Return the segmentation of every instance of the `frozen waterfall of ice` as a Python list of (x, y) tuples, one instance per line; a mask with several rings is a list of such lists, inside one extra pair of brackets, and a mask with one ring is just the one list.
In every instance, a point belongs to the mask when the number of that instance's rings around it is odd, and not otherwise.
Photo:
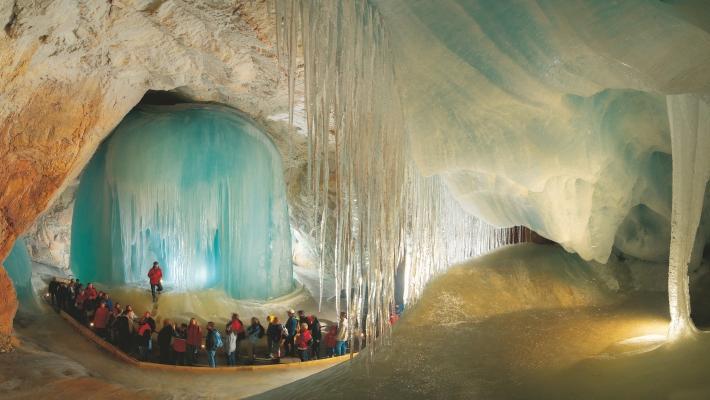
[(368, 2), (356, 0), (303, 2), (280, 0), (276, 2), (278, 53), (288, 74), (292, 111), (296, 84), (296, 59), (304, 57), (304, 89), (309, 152), (308, 180), (313, 196), (314, 224), (321, 229), (316, 233), (321, 266), (333, 265), (336, 290), (336, 308), (347, 310), (353, 324), (352, 339), (359, 338), (358, 331), (367, 335), (368, 349), (372, 351), (381, 332), (386, 331), (390, 313), (394, 307), (395, 277), (399, 270), (404, 278), (404, 302), (416, 300), (427, 281), (453, 263), (486, 252), (507, 242), (509, 232), (486, 224), (464, 211), (451, 195), (439, 177), (423, 177), (412, 160), (406, 135), (390, 45), (381, 16)]
[(680, 336), (694, 331), (694, 326), (690, 316), (690, 310), (688, 265), (691, 261), (696, 240), (696, 234), (701, 217), (707, 184), (710, 177), (710, 107), (707, 100), (696, 95), (684, 94), (669, 96), (667, 100), (673, 147), (673, 201), (669, 271), (669, 296), (671, 317), (670, 336)]
[[(310, 149), (311, 181), (317, 210), (313, 220), (321, 222), (322, 261), (333, 259), (339, 284), (354, 298), (347, 298), (349, 308), (367, 309), (368, 321), (382, 321), (388, 305), (390, 277), (409, 252), (440, 256), (434, 236), (415, 230), (438, 225), (434, 211), (419, 226), (406, 221), (409, 210), (435, 205), (407, 182), (429, 185), (442, 182), (464, 210), (496, 226), (525, 225), (586, 259), (605, 263), (615, 246), (624, 253), (647, 262), (667, 259), (671, 214), (671, 140), (665, 95), (680, 93), (708, 93), (710, 86), (710, 8), (699, 2), (628, 0), (620, 3), (580, 0), (507, 1), (487, 0), (443, 0), (434, 2), (399, 0), (345, 0), (337, 2), (276, 0), (278, 48), (294, 92), (297, 60), (303, 52), (305, 101)], [(408, 274), (427, 276), (413, 286), (420, 287), (430, 275), (431, 257), (428, 265), (420, 265)], [(331, 189), (338, 200), (334, 216), (322, 205)], [(328, 218), (335, 218), (336, 228), (328, 228)], [(332, 147), (337, 154), (332, 161), (327, 154)], [(323, 179), (333, 173), (336, 180)]]
[(587, 259), (606, 262), (618, 235), (646, 235), (644, 241), (631, 241), (620, 238), (634, 257), (660, 262), (663, 255), (656, 249), (667, 247), (667, 230), (638, 230), (625, 219), (634, 209), (653, 224), (670, 223), (670, 139), (664, 94), (710, 91), (710, 35), (707, 24), (702, 25), (702, 16), (710, 16), (710, 8), (697, 1), (683, 9), (676, 2), (556, 0), (535, 1), (451, 0), (435, 1), (377, 0), (372, 2), (386, 25), (413, 157), (425, 175), (440, 174), (464, 208), (496, 226), (525, 225)]
[(290, 227), (280, 155), (269, 139), (253, 124), (233, 110), (222, 107), (197, 105), (180, 105), (167, 107), (141, 107), (131, 112), (101, 146), (83, 173), (77, 193), (72, 230), (71, 266), (75, 274), (84, 281), (97, 281), (109, 284), (133, 284), (147, 286), (147, 273), (154, 259), (162, 264), (165, 284), (170, 289), (180, 291), (213, 288), (223, 289), (234, 298), (264, 299), (285, 294), (293, 288)]

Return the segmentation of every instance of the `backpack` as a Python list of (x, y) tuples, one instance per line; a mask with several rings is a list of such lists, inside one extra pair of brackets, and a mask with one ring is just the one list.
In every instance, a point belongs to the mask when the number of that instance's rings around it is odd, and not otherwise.
[(259, 325), (259, 329), (258, 338), (263, 338), (265, 334), (265, 330), (263, 326), (261, 325)]
[(214, 332), (215, 338), (214, 337), (215, 344), (214, 344), (217, 349), (224, 347), (222, 346), (224, 345), (220, 334), (219, 331), (215, 330)]

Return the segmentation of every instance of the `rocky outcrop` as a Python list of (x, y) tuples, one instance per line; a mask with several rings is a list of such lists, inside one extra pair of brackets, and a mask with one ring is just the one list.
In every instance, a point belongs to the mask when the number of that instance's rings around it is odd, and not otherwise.
[(18, 306), (16, 298), (16, 293), (9, 276), (3, 267), (0, 265), (0, 352), (7, 351), (11, 346), (10, 337), (12, 330), (12, 320), (17, 310)]
[[(283, 155), (290, 195), (298, 196), (298, 181), (305, 151), (298, 139), (286, 138), (287, 93), (270, 40), (273, 36), (273, 20), (264, 1), (212, 1), (208, 2), (139, 0), (87, 1), (63, 0), (32, 2), (18, 0), (0, 5), (0, 73), (0, 175), (0, 261), (8, 254), (17, 236), (23, 233), (72, 179), (76, 177), (102, 140), (139, 101), (147, 90), (173, 90), (194, 101), (215, 101), (240, 109), (264, 125)], [(7, 334), (16, 308), (13, 292), (4, 271), (0, 277), (0, 335)], [(37, 230), (48, 233), (41, 225)]]
[(69, 261), (71, 242), (71, 230), (75, 193), (78, 183), (77, 179), (67, 185), (63, 192), (24, 234), (25, 241), (28, 253), (32, 261), (68, 270), (70, 266)]

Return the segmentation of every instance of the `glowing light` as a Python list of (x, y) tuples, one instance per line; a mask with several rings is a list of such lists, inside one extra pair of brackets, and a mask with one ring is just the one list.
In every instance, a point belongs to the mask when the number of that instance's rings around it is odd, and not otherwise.
[(618, 342), (618, 344), (623, 345), (635, 345), (655, 343), (662, 342), (666, 341), (667, 336), (662, 334), (650, 334), (634, 337)]
[(92, 321), (90, 324), (90, 327), (94, 327), (94, 323)]

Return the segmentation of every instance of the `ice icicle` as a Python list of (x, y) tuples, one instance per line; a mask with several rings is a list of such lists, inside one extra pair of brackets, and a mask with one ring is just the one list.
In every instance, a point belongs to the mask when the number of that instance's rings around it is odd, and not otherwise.
[(671, 237), (668, 286), (671, 321), (668, 337), (675, 338), (693, 333), (696, 329), (690, 317), (690, 302), (688, 268), (702, 211), (707, 182), (710, 176), (710, 107), (706, 99), (690, 94), (667, 96), (667, 102), (672, 142), (673, 183), (672, 202)]
[(233, 110), (217, 106), (181, 105), (168, 107), (142, 107), (130, 113), (101, 147), (82, 174), (75, 205), (72, 233), (71, 267), (81, 280), (117, 284), (147, 285), (146, 274), (154, 259), (163, 264), (165, 285), (171, 290), (185, 291), (212, 288), (222, 289), (235, 298), (262, 299), (283, 295), (292, 289), (291, 240), (287, 204), (280, 155), (269, 138), (253, 124)]
[[(395, 274), (400, 266), (405, 270), (406, 301), (414, 301), (430, 278), (453, 263), (507, 242), (510, 232), (489, 227), (464, 212), (451, 198), (438, 177), (421, 177), (411, 158), (397, 87), (391, 48), (379, 13), (365, 0), (319, 1), (276, 0), (277, 31), (279, 54), (289, 74), (289, 88), (293, 90), (294, 60), (303, 56), (305, 105), (309, 144), (309, 164), (308, 181), (313, 197), (313, 224), (319, 248), (321, 268), (332, 268), (335, 277), (337, 310), (347, 310), (351, 321), (353, 338), (360, 338), (359, 332), (365, 333), (370, 351), (375, 348), (375, 338), (387, 330), (387, 323), (394, 301)], [(293, 45), (299, 34), (302, 47)], [(297, 32), (292, 28), (299, 23)]]

